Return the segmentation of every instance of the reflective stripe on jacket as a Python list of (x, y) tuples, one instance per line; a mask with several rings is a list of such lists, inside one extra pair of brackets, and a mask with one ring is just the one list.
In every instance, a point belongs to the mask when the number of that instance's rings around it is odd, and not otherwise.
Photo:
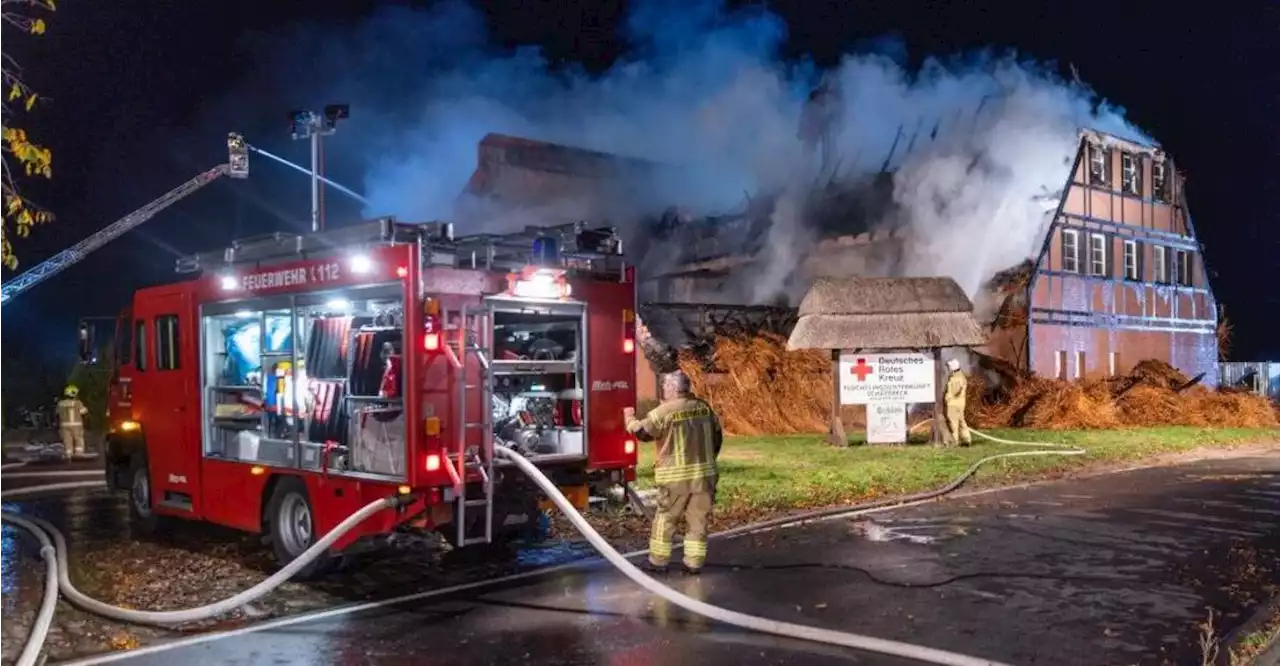
[(682, 397), (664, 402), (653, 410), (642, 420), (633, 420), (627, 424), (629, 432), (636, 433), (642, 430), (659, 442), (659, 458), (655, 465), (655, 482), (678, 492), (708, 491), (713, 489), (718, 475), (716, 461), (723, 439), (723, 433), (716, 415), (706, 402), (692, 397)]
[(88, 413), (88, 410), (80, 400), (72, 398), (65, 398), (58, 401), (57, 406), (57, 410), (60, 427), (77, 426), (83, 425), (83, 416)]

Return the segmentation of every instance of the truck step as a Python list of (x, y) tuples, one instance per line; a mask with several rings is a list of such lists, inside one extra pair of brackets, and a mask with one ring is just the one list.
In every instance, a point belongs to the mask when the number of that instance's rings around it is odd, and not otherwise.
[(193, 503), (188, 499), (184, 498), (172, 497), (164, 500), (158, 503), (159, 506), (170, 509), (191, 512), (193, 509)]
[(472, 538), (468, 538), (461, 541), (463, 546), (491, 543), (490, 539), (483, 537), (476, 537)]
[(465, 500), (464, 505), (468, 507), (480, 507), (489, 505), (489, 501), (484, 499), (475, 499), (471, 500)]

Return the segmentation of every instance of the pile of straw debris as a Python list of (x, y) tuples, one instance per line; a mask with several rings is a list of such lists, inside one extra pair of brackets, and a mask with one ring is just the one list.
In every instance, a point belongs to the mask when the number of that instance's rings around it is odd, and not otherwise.
[[(1096, 381), (1070, 382), (1027, 376), (1006, 376), (999, 386), (986, 383), (979, 371), (969, 377), (968, 421), (976, 428), (1019, 427), (1043, 429), (1103, 429), (1178, 425), (1232, 427), (1280, 427), (1276, 406), (1263, 397), (1246, 393), (1208, 390), (1165, 363), (1149, 360), (1140, 362), (1129, 375)], [(833, 395), (830, 355), (824, 351), (786, 351), (786, 340), (781, 335), (717, 336), (711, 355), (681, 351), (678, 363), (691, 378), (695, 393), (709, 402), (720, 416), (727, 432), (741, 435), (816, 433), (827, 432)], [(855, 432), (866, 423), (863, 407), (843, 407), (842, 418), (846, 429)], [(911, 423), (928, 417), (929, 408), (912, 410)]]
[(773, 333), (756, 336), (717, 337), (711, 357), (702, 357), (687, 351), (680, 353), (679, 364), (691, 380), (695, 394), (708, 401), (717, 412), (727, 433), (742, 435), (812, 433), (827, 431), (833, 397), (830, 355), (824, 351), (786, 351), (786, 339)]
[(1208, 390), (1162, 361), (1143, 360), (1128, 375), (1093, 381), (1071, 382), (1033, 377), (1022, 377), (999, 387), (989, 386), (980, 375), (970, 377), (967, 418), (977, 428), (1018, 427), (1045, 429), (1099, 429), (1165, 426), (1273, 427), (1280, 425), (1276, 406), (1264, 397), (1248, 393)]

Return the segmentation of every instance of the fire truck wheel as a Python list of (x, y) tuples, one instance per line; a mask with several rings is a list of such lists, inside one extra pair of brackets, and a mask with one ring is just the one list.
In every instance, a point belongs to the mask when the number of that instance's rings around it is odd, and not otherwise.
[(143, 535), (152, 535), (161, 531), (163, 526), (163, 517), (156, 515), (152, 508), (147, 459), (136, 455), (131, 461), (128, 474), (130, 499), (129, 504), (131, 521), (134, 531)]
[[(313, 544), (318, 538), (315, 532), (314, 513), (305, 486), (302, 481), (294, 477), (286, 477), (279, 480), (268, 503), (265, 518), (269, 535), (277, 561), (281, 566), (285, 566)], [(311, 578), (326, 573), (336, 559), (326, 554), (317, 558), (297, 573), (295, 578), (301, 580)]]
[(150, 537), (166, 532), (172, 524), (168, 516), (157, 515), (151, 504), (151, 475), (147, 473), (147, 458), (142, 456), (133, 456), (125, 476), (128, 480), (129, 496), (129, 512), (134, 534)]

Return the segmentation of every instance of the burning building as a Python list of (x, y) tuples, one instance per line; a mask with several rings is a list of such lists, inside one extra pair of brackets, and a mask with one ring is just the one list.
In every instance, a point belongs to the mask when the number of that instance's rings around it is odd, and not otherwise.
[[(1025, 221), (1043, 228), (1042, 240), (1024, 261), (986, 278), (981, 292), (974, 298), (993, 332), (986, 353), (1042, 376), (1066, 379), (1096, 378), (1125, 373), (1141, 359), (1159, 359), (1211, 386), (1217, 384), (1217, 310), (1183, 192), (1183, 183), (1171, 160), (1161, 149), (1093, 131), (1082, 131), (1074, 159), (1062, 169), (1062, 189), (1038, 198), (1045, 211), (1043, 219)], [(884, 173), (860, 189), (840, 192), (843, 199), (817, 204), (843, 212), (843, 225), (824, 224), (820, 237), (796, 262), (797, 273), (790, 280), (806, 285), (818, 278), (857, 275), (902, 275), (917, 271), (903, 264), (922, 237), (895, 212)], [(763, 264), (769, 248), (766, 230), (745, 220), (717, 225), (690, 225), (678, 244), (684, 254), (679, 268), (655, 276), (657, 300), (667, 302), (716, 301), (707, 295), (723, 295), (754, 263)], [(725, 252), (725, 239), (747, 245)]]
[[(983, 273), (973, 299), (992, 334), (985, 353), (1031, 373), (1064, 379), (1095, 378), (1126, 373), (1141, 359), (1160, 359), (1211, 386), (1217, 383), (1217, 312), (1179, 176), (1170, 157), (1157, 147), (1090, 130), (1081, 131), (1073, 157), (1062, 164), (1058, 189), (1042, 191), (1013, 211), (1035, 241), (1021, 256), (1002, 256), (1008, 270)], [(900, 130), (889, 155), (867, 176), (843, 179), (829, 175), (831, 155), (824, 155), (821, 175), (785, 192), (749, 196), (741, 211), (729, 215), (693, 218), (674, 209), (639, 220), (613, 219), (628, 231), (629, 254), (642, 270), (641, 319), (669, 348), (686, 345), (720, 320), (759, 317), (766, 328), (787, 322), (786, 307), (816, 278), (861, 275), (914, 276), (935, 274), (926, 249), (936, 240), (934, 230), (913, 223), (918, 214), (903, 204), (904, 180), (942, 157), (915, 148), (921, 130), (912, 135)], [(478, 166), (464, 196), (474, 211), (500, 209), (523, 223), (532, 216), (551, 222), (599, 213), (602, 202), (627, 200), (629, 189), (649, 187), (666, 169), (654, 163), (513, 137), (490, 135), (480, 143)], [(656, 397), (655, 372), (670, 369), (659, 353), (638, 358), (640, 397)], [(963, 238), (954, 252), (977, 253), (991, 238)], [(785, 223), (784, 215), (804, 217), (803, 231)], [(982, 168), (980, 155), (969, 162), (967, 173)], [(922, 143), (933, 143), (939, 131), (936, 125)]]

